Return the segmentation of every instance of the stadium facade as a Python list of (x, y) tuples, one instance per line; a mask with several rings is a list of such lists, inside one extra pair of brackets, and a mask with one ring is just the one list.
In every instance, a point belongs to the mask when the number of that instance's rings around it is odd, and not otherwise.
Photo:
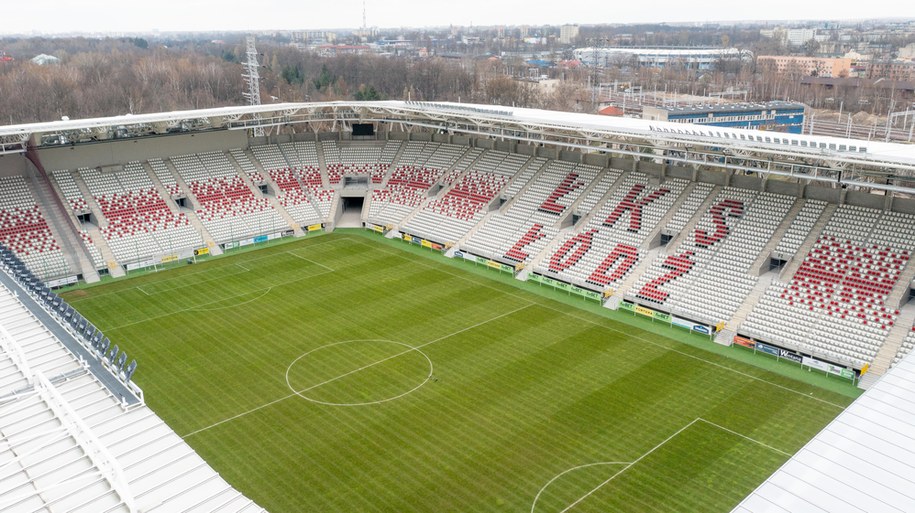
[[(335, 102), (239, 107), (0, 127), (0, 211), (4, 220), (0, 240), (49, 287), (114, 276), (261, 241), (343, 226), (361, 226), (441, 251), (446, 257), (472, 259), (513, 273), (517, 279), (538, 282), (713, 337), (722, 344), (736, 343), (867, 385), (905, 357), (915, 344), (915, 308), (909, 306), (915, 269), (911, 255), (915, 247), (915, 147), (890, 143), (477, 105), (411, 102)], [(113, 357), (83, 337), (81, 341), (110, 369)], [(54, 407), (54, 391), (40, 396), (58, 418), (80, 415)], [(124, 476), (113, 470), (107, 482), (115, 490), (124, 490)], [(6, 283), (0, 290), (15, 304), (18, 285)], [(135, 510), (126, 492), (117, 494), (127, 511)], [(121, 361), (114, 376), (126, 382)], [(24, 492), (24, 501), (45, 500)], [(18, 365), (23, 380), (33, 375)], [(238, 511), (257, 506), (241, 501)], [(255, 127), (270, 135), (253, 137)], [(91, 371), (85, 379), (98, 383)]]

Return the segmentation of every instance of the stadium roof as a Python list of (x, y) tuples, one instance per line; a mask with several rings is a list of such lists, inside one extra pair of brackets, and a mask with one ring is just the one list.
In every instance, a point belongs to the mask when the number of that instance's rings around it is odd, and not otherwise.
[(262, 127), (268, 132), (295, 125), (312, 125), (325, 130), (348, 130), (352, 123), (371, 122), (422, 128), (436, 131), (555, 146), (652, 160), (657, 163), (786, 176), (807, 180), (915, 194), (915, 188), (907, 182), (915, 181), (915, 145), (676, 123), (511, 107), (442, 102), (365, 102), (286, 103), (71, 120), (0, 127), (0, 154), (24, 152), (29, 144), (43, 146), (92, 142), (117, 138), (212, 130), (244, 130)]
[(779, 513), (800, 512), (823, 513), (862, 512), (915, 512), (915, 390), (915, 355), (911, 354), (895, 366), (735, 508), (732, 513)]

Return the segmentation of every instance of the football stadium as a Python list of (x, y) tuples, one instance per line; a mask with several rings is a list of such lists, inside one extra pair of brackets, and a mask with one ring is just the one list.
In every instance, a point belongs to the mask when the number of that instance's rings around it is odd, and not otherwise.
[(914, 345), (915, 145), (458, 103), (380, 101), (276, 104), (0, 126), (0, 510), (17, 512), (500, 511), (543, 513), (599, 511), (645, 512), (913, 511), (915, 363), (908, 355)]

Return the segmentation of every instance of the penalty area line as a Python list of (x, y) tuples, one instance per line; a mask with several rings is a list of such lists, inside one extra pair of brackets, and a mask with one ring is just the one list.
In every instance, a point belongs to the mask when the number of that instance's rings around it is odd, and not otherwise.
[(559, 513), (566, 513), (596, 492), (601, 488), (612, 481), (617, 477), (625, 472), (630, 468), (651, 454), (681, 433), (702, 419), (698, 417), (679, 429), (664, 440), (615, 473), (565, 508)]
[[(786, 457), (792, 457), (790, 453), (718, 424), (705, 419), (701, 417), (698, 417), (679, 429), (664, 440), (644, 453), (635, 460), (625, 464), (625, 466), (565, 508), (559, 513), (566, 513), (606, 485), (654, 452), (697, 423), (703, 423), (729, 434), (736, 436)], [(571, 469), (553, 478), (543, 489), (562, 475), (574, 469)], [(531, 513), (534, 513), (534, 508), (542, 490), (537, 496), (532, 506)], [(591, 466), (600, 464), (598, 463)]]

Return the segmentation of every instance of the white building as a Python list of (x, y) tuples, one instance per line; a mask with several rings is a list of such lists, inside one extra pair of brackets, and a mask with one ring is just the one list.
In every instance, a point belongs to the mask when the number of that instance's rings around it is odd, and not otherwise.
[(734, 48), (623, 48), (619, 47), (609, 48), (596, 48), (591, 47), (575, 49), (572, 54), (586, 66), (606, 67), (615, 65), (636, 64), (640, 66), (663, 68), (673, 66), (682, 66), (698, 69), (712, 69), (718, 61), (730, 59), (747, 59), (752, 57), (751, 53)]
[(560, 44), (571, 44), (574, 40), (578, 38), (580, 29), (578, 25), (562, 25), (560, 28), (560, 36), (559, 40)]

